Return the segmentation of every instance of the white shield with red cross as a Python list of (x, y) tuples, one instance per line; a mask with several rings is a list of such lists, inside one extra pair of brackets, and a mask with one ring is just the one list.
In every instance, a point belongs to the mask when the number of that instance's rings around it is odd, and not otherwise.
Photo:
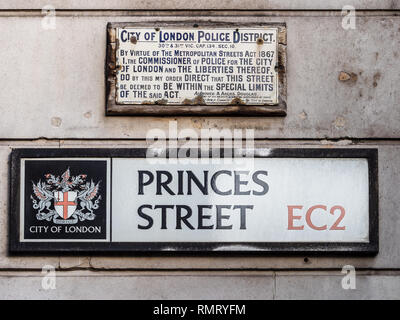
[(77, 192), (71, 191), (66, 192), (56, 191), (58, 192), (54, 192), (54, 205), (55, 209), (59, 216), (66, 220), (67, 219), (75, 212), (77, 205), (76, 200), (77, 196)]

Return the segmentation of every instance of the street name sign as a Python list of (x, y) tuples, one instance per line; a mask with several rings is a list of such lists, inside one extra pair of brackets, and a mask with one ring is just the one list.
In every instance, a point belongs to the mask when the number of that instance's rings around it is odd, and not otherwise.
[(149, 149), (14, 149), (11, 154), (10, 219), (10, 251), (18, 253), (29, 252), (82, 252), (191, 253), (195, 252), (212, 253), (325, 253), (372, 254), (378, 251), (377, 149), (310, 149), (256, 149), (254, 157), (226, 156), (227, 149), (219, 149), (217, 158), (180, 158), (171, 150), (163, 157), (149, 156)]

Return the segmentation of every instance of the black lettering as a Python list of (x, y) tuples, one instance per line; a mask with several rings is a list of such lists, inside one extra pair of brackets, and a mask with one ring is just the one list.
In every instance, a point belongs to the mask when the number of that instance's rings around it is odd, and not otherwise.
[[(182, 229), (182, 221), (188, 228), (193, 230), (195, 228), (186, 220), (192, 216), (192, 211), (190, 207), (186, 205), (177, 205), (176, 208), (177, 215), (176, 218), (177, 218), (176, 225), (176, 229)], [(186, 211), (186, 215), (184, 216), (182, 216), (182, 209), (185, 209)]]
[(262, 175), (268, 176), (268, 172), (266, 171), (257, 171), (253, 173), (252, 178), (254, 182), (263, 188), (263, 190), (261, 191), (254, 191), (253, 189), (253, 195), (265, 195), (269, 190), (269, 184), (262, 180), (257, 176)]
[(204, 195), (208, 195), (208, 183), (207, 185), (208, 177), (208, 171), (203, 171), (204, 177), (203, 185), (200, 181), (193, 173), (192, 171), (187, 171), (188, 177), (188, 195), (192, 195), (192, 181), (194, 182), (202, 193)]
[(157, 205), (153, 208), (156, 209), (161, 209), (161, 229), (167, 229), (167, 209), (172, 209), (175, 207), (172, 205)]
[[(171, 183), (171, 182), (173, 178), (171, 173), (167, 171), (156, 171), (157, 177), (157, 189), (156, 194), (158, 195), (162, 195), (162, 188), (167, 192), (172, 195), (175, 195), (173, 191), (168, 187), (168, 184)], [(167, 177), (168, 178), (164, 181), (162, 181), (162, 177), (163, 175)]]
[[(145, 171), (139, 170), (138, 173), (139, 177), (138, 178), (138, 182), (139, 186), (138, 189), (139, 189), (138, 193), (139, 195), (143, 195), (144, 193), (144, 186), (148, 185), (152, 183), (154, 179), (154, 175), (149, 171), (143, 170)], [(145, 173), (148, 177), (148, 181), (144, 181), (144, 177)]]
[(248, 183), (248, 181), (244, 181), (240, 179), (240, 175), (243, 174), (249, 175), (249, 171), (236, 171), (234, 172), (235, 182), (235, 195), (250, 195), (250, 190), (246, 191), (241, 191), (240, 188), (241, 185), (247, 185)]
[(246, 209), (251, 209), (251, 211), (254, 207), (254, 205), (235, 205), (233, 208), (234, 210), (239, 208), (240, 210), (240, 229), (246, 229)]
[(144, 208), (152, 209), (152, 206), (147, 204), (144, 204), (138, 208), (138, 215), (142, 218), (148, 221), (148, 222), (147, 226), (138, 225), (138, 228), (141, 229), (150, 229), (153, 225), (153, 219), (148, 215), (142, 212)]
[(223, 226), (222, 224), (222, 220), (224, 219), (229, 221), (230, 215), (223, 215), (222, 213), (222, 209), (230, 209), (231, 207), (231, 205), (216, 205), (216, 210), (217, 220), (216, 229), (232, 229), (232, 225)]
[(217, 172), (212, 176), (211, 181), (211, 187), (216, 194), (223, 195), (230, 195), (232, 194), (232, 190), (231, 189), (227, 191), (221, 191), (217, 188), (216, 184), (216, 180), (218, 176), (222, 174), (226, 174), (230, 176), (232, 175), (232, 172), (227, 170), (222, 170)]
[(183, 177), (184, 171), (180, 170), (176, 171), (178, 172), (178, 191), (177, 195), (181, 195), (185, 194), (183, 192)]
[(212, 205), (198, 205), (198, 229), (213, 229), (213, 225), (204, 226), (203, 224), (203, 220), (212, 218), (211, 217), (211, 215), (204, 215), (203, 210), (204, 209), (211, 209), (212, 207)]

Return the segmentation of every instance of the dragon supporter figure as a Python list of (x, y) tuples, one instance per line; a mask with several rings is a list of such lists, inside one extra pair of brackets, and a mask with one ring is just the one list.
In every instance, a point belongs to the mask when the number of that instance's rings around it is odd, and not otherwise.
[(34, 210), (38, 210), (35, 217), (39, 220), (52, 221), (57, 224), (74, 224), (79, 221), (90, 220), (94, 220), (96, 216), (93, 212), (99, 208), (99, 203), (102, 197), (97, 193), (99, 192), (100, 182), (86, 181), (88, 175), (84, 174), (80, 174), (76, 176), (71, 176), (69, 167), (61, 176), (56, 176), (50, 173), (44, 175), (45, 181), (32, 182), (33, 186), (33, 194), (31, 198)]

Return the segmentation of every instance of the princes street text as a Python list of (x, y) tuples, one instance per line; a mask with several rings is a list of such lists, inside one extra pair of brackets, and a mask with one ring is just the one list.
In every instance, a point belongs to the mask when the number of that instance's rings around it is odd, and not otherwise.
[[(244, 171), (221, 170), (214, 172), (204, 171), (200, 174), (189, 170), (178, 170), (173, 173), (163, 170), (139, 170), (137, 179), (138, 183), (138, 200), (143, 195), (154, 195), (154, 202), (158, 203), (157, 197), (163, 195), (176, 196), (201, 194), (207, 196), (213, 195), (230, 197), (253, 196), (262, 196), (268, 193), (269, 185), (265, 180), (268, 175), (267, 171), (259, 170), (254, 172)], [(246, 222), (247, 216), (254, 209), (254, 205), (246, 204), (212, 204), (208, 203), (178, 204), (157, 204), (147, 203), (139, 204), (137, 211), (141, 221), (137, 227), (144, 230), (153, 228), (181, 230), (179, 229), (204, 230), (214, 229), (225, 230), (237, 229), (246, 230), (247, 226)], [(230, 221), (231, 215), (237, 215), (240, 219), (235, 219), (236, 225)], [(157, 226), (154, 220), (161, 221)]]

